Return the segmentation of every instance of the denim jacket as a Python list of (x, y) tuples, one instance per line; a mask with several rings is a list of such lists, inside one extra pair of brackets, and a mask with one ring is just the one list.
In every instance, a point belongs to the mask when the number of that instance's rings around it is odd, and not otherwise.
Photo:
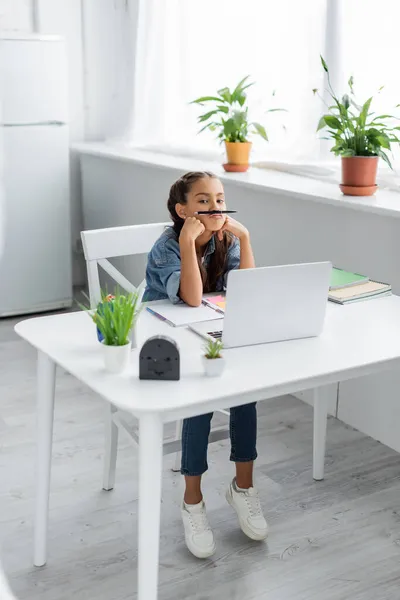
[[(144, 297), (144, 301), (151, 301), (165, 299), (169, 298), (172, 303), (178, 303), (180, 300), (179, 295), (181, 262), (179, 241), (177, 236), (172, 227), (168, 227), (156, 242), (149, 254), (146, 272), (146, 287)], [(240, 244), (239, 239), (235, 238), (228, 250), (226, 264), (226, 270), (224, 274), (217, 282), (216, 291), (220, 292), (224, 291), (226, 284), (226, 277), (229, 271), (234, 269), (238, 269), (240, 264)], [(204, 263), (206, 268), (211, 256), (215, 250), (215, 240), (213, 236), (207, 246), (204, 256)]]

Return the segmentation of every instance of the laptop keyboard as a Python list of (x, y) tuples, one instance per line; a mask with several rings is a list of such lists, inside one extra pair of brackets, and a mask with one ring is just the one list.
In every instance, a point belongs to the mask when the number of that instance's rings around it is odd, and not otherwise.
[(208, 331), (208, 335), (216, 339), (221, 339), (222, 337), (222, 329), (221, 331), (209, 332)]

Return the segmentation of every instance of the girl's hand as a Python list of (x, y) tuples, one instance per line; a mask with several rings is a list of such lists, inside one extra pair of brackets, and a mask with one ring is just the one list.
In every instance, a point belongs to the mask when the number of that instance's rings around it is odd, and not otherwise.
[(194, 217), (187, 217), (180, 233), (180, 240), (188, 241), (193, 242), (205, 231), (205, 227), (200, 220)]
[(242, 224), (231, 217), (227, 216), (227, 217), (223, 226), (218, 232), (218, 238), (221, 242), (223, 238), (223, 231), (227, 231), (231, 233), (236, 236), (240, 240), (249, 237), (249, 233), (247, 229)]

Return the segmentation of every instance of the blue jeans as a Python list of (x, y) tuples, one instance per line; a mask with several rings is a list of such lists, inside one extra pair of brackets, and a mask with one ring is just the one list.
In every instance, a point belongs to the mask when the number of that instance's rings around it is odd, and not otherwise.
[[(182, 434), (182, 455), (181, 474), (188, 476), (199, 476), (208, 470), (207, 457), (208, 441), (213, 413), (203, 415), (190, 418), (184, 420)], [(230, 460), (234, 462), (250, 462), (257, 458), (256, 444), (257, 430), (257, 420), (256, 403), (230, 408), (230, 428), (231, 450)]]

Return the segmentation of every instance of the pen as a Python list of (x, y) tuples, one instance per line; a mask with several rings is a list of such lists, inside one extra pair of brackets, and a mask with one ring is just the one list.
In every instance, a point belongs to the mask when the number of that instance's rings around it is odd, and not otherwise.
[(211, 309), (220, 314), (225, 315), (225, 311), (219, 308), (215, 305), (211, 303), (210, 304), (207, 300), (203, 299), (202, 302), (203, 305)]
[(216, 210), (212, 210), (210, 211), (198, 211), (193, 214), (198, 215), (204, 215), (223, 214), (233, 214), (238, 212), (234, 210), (222, 210), (220, 211)]
[(146, 310), (151, 314), (161, 321), (165, 322), (169, 325), (173, 327), (176, 325), (161, 315), (150, 308), (146, 306)]

